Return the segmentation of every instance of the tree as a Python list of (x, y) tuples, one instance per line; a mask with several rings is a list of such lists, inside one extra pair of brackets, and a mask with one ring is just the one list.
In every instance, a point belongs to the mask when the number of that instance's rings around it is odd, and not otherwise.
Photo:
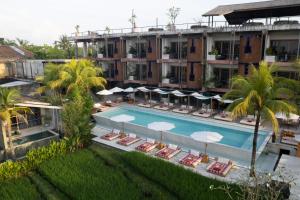
[(102, 70), (94, 65), (91, 61), (87, 60), (81, 60), (77, 61), (73, 59), (71, 62), (61, 65), (52, 64), (48, 64), (45, 69), (45, 76), (36, 78), (37, 80), (43, 83), (43, 86), (38, 89), (39, 94), (40, 93), (50, 90), (61, 95), (65, 95), (61, 92), (65, 90), (65, 94), (71, 97), (84, 93), (85, 96), (89, 92), (92, 87), (99, 87), (103, 88), (107, 81), (102, 77)]
[(23, 39), (17, 38), (16, 38), (18, 45), (22, 47), (27, 47), (29, 45), (29, 41)]
[[(3, 135), (3, 139), (4, 138), (8, 137), (8, 151), (6, 148), (6, 157), (8, 158), (9, 151), (10, 153), (12, 158), (15, 159), (15, 154), (12, 141), (11, 127), (12, 123), (11, 119), (14, 117), (19, 121), (22, 120), (26, 122), (27, 123), (26, 117), (22, 114), (30, 113), (31, 111), (29, 108), (25, 107), (15, 107), (14, 105), (17, 101), (20, 96), (20, 95), (19, 91), (14, 89), (0, 88), (0, 119), (2, 122), (2, 127), (4, 124), (4, 130), (2, 133), (7, 135)], [(5, 139), (3, 143), (6, 143)]]
[(256, 118), (254, 133), (253, 138), (252, 152), (251, 163), (250, 176), (255, 176), (255, 165), (258, 133), (259, 129), (259, 125), (262, 119), (271, 122), (273, 129), (274, 133), (278, 133), (279, 129), (279, 125), (275, 115), (277, 112), (281, 112), (287, 114), (295, 111), (295, 107), (290, 103), (287, 100), (293, 96), (293, 92), (287, 88), (281, 87), (279, 83), (275, 79), (272, 74), (278, 69), (273, 65), (269, 67), (266, 62), (261, 62), (258, 69), (251, 65), (250, 71), (250, 75), (247, 77), (242, 76), (238, 76), (232, 79), (232, 83), (231, 90), (225, 94), (224, 98), (235, 99), (239, 99), (230, 105), (228, 109), (232, 111), (232, 117), (236, 118), (245, 116), (249, 114), (255, 114)]
[(173, 25), (175, 25), (176, 19), (180, 13), (180, 8), (175, 8), (174, 6), (170, 8), (169, 8), (167, 13), (167, 17), (168, 16), (170, 20), (170, 24)]
[(69, 38), (65, 35), (62, 35), (59, 40), (58, 42), (58, 46), (67, 53), (69, 60), (71, 57), (71, 51), (72, 45), (68, 39)]
[(101, 78), (102, 72), (102, 70), (94, 65), (91, 61), (82, 59), (84, 60), (78, 60), (80, 61), (73, 60), (69, 63), (64, 64), (60, 72), (59, 73), (59, 78), (56, 80), (52, 82), (54, 88), (64, 88), (66, 89), (66, 93), (72, 96), (72, 95), (76, 95), (79, 94), (75, 92), (79, 91), (82, 92), (86, 94), (89, 92), (92, 87), (99, 87), (104, 88), (105, 83), (106, 85), (106, 81), (102, 76)]

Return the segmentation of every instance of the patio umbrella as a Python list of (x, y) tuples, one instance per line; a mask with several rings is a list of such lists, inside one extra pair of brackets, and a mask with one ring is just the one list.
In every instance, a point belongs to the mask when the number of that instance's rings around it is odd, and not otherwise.
[(124, 126), (125, 122), (129, 122), (135, 120), (135, 117), (130, 115), (122, 114), (120, 115), (118, 115), (110, 118), (111, 120), (117, 122), (121, 122), (122, 124), (122, 130), (124, 134)]
[(99, 95), (104, 96), (111, 95), (114, 93), (108, 90), (104, 89), (105, 90), (102, 90), (96, 93)]
[(167, 122), (154, 122), (149, 124), (148, 123), (148, 128), (156, 131), (160, 131), (161, 133), (160, 138), (160, 142), (162, 142), (163, 131), (168, 131), (175, 128), (175, 125), (171, 123)]
[(200, 141), (205, 143), (205, 153), (206, 155), (207, 145), (209, 143), (215, 143), (221, 141), (223, 137), (222, 135), (216, 132), (204, 131), (197, 131), (199, 132), (195, 132), (191, 134), (191, 137), (195, 140)]
[(117, 87), (115, 87), (111, 89), (108, 91), (115, 93), (123, 92), (124, 90), (124, 89)]
[(299, 119), (299, 115), (297, 115), (293, 113), (289, 113), (289, 115), (285, 114), (286, 113), (278, 112), (280, 113), (276, 113), (275, 116), (276, 118), (286, 120), (297, 120)]
[(130, 87), (129, 87), (125, 89), (124, 92), (128, 93), (132, 93), (135, 92), (134, 88)]
[(97, 109), (100, 108), (101, 108), (102, 105), (99, 103), (95, 103), (93, 107)]

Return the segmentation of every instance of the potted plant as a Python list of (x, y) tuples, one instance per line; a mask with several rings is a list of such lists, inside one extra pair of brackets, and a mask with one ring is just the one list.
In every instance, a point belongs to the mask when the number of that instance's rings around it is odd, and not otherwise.
[(218, 50), (213, 47), (211, 51), (209, 52), (208, 53), (207, 60), (216, 60), (216, 56), (218, 55)]
[(268, 47), (266, 50), (266, 52), (265, 61), (270, 62), (275, 62), (276, 61), (276, 57), (275, 52), (274, 52), (272, 47)]
[(164, 52), (162, 56), (162, 59), (170, 59), (171, 48), (169, 46), (165, 46), (164, 48)]
[(169, 84), (170, 83), (170, 79), (165, 76), (163, 76), (162, 79), (162, 83), (165, 84)]
[(99, 52), (97, 56), (99, 58), (103, 58), (105, 54), (105, 47), (103, 46), (104, 47), (100, 47)]
[(130, 46), (127, 56), (127, 58), (131, 58), (136, 57), (137, 51), (137, 50), (134, 46)]

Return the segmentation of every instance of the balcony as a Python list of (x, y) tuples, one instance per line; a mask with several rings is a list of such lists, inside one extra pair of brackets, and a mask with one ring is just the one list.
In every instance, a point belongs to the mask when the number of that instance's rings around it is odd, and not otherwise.
[(126, 66), (125, 81), (123, 82), (128, 83), (138, 83), (143, 84), (147, 83), (148, 75), (149, 75), (147, 69), (147, 65), (145, 64), (137, 64), (128, 62)]
[(271, 40), (270, 43), (270, 47), (266, 49), (266, 53), (265, 60), (268, 62), (275, 62), (282, 63), (284, 66), (285, 64), (283, 63), (291, 63), (297, 60), (298, 45), (299, 41), (297, 40)]
[(175, 88), (186, 87), (187, 81), (187, 67), (185, 66), (178, 66), (170, 64), (164, 63), (162, 67), (162, 73), (161, 86), (164, 87), (171, 87)]

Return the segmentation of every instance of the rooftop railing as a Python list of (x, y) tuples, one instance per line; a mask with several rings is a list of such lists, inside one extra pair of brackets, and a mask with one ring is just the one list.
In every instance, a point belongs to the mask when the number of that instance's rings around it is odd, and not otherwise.
[(150, 34), (169, 33), (184, 33), (204, 31), (213, 32), (221, 32), (244, 31), (248, 31), (273, 30), (280, 29), (278, 30), (291, 29), (300, 29), (300, 25), (296, 19), (299, 19), (299, 16), (294, 18), (284, 18), (269, 20), (262, 20), (264, 19), (254, 21), (252, 20), (244, 24), (240, 25), (232, 25), (228, 24), (228, 22), (223, 20), (219, 21), (218, 20), (214, 21), (197, 23), (184, 23), (172, 25), (163, 25), (145, 26), (130, 28), (126, 28), (106, 29), (90, 31), (79, 32), (75, 32), (70, 35), (69, 40), (84, 39), (91, 39), (101, 37), (117, 37), (129, 35), (134, 35), (138, 36), (146, 33)]

